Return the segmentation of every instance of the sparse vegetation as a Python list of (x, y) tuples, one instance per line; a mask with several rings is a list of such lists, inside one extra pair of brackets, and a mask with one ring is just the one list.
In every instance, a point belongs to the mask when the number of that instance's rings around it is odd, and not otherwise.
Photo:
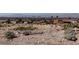
[(79, 25), (78, 24), (74, 24), (70, 23), (71, 24), (64, 24), (64, 30), (65, 30), (69, 28), (76, 28), (74, 27), (79, 28)]
[(12, 39), (16, 37), (14, 33), (15, 32), (11, 32), (9, 31), (5, 33), (5, 38), (6, 36), (7, 40), (14, 40)]
[(28, 31), (24, 31), (23, 33), (26, 37), (26, 35), (31, 35), (31, 31), (27, 30)]
[(11, 22), (11, 20), (9, 19), (5, 21), (7, 22), (5, 23), (10, 24)]
[(13, 29), (16, 30), (21, 30), (19, 31), (28, 30), (33, 30), (37, 28), (35, 27), (30, 26), (26, 27), (18, 27)]
[(0, 27), (10, 27), (10, 24), (0, 24)]
[(23, 23), (25, 22), (21, 19), (17, 19), (16, 22), (17, 23)]
[[(43, 16), (34, 17), (36, 16), (31, 17), (27, 16), (23, 17), (19, 17), (15, 16), (17, 17), (0, 17), (0, 37), (1, 41), (0, 39), (0, 44), (5, 44), (3, 43), (7, 44), (5, 43), (10, 44), (79, 44), (78, 40), (79, 38), (79, 23), (78, 25), (79, 21), (79, 18), (65, 17), (53, 16), (49, 17), (51, 16), (47, 17), (45, 16), (41, 17)], [(11, 41), (11, 40), (15, 39), (14, 38), (16, 39), (12, 42)], [(7, 40), (9, 41), (4, 41)], [(75, 42), (76, 41), (78, 42)]]
[(73, 41), (76, 41), (77, 40), (75, 31), (72, 30), (72, 28), (68, 28), (70, 29), (65, 30), (65, 39)]
[(0, 24), (0, 27), (4, 27), (4, 25)]

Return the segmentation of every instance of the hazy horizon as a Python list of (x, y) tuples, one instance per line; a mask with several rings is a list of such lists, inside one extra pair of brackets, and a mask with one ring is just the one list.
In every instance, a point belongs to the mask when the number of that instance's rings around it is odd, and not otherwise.
[(56, 17), (54, 16), (65, 17), (79, 17), (79, 13), (0, 13), (0, 17), (29, 17), (33, 16), (37, 17), (38, 16), (42, 16), (40, 17), (44, 16), (48, 17), (52, 16)]

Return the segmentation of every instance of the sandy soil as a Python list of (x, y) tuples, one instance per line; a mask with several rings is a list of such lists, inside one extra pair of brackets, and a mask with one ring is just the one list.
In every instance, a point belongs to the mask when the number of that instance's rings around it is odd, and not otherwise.
[[(79, 34), (77, 34), (77, 38), (78, 38), (78, 40), (75, 42), (74, 41), (69, 41), (70, 40), (64, 39), (64, 30), (62, 30), (62, 27), (59, 26), (56, 27), (55, 25), (33, 25), (35, 27), (39, 28), (36, 31), (45, 32), (43, 34), (33, 34), (33, 35), (24, 36), (23, 34), (18, 34), (15, 30), (14, 33), (17, 35), (17, 38), (14, 38), (13, 41), (7, 41), (7, 39), (5, 38), (4, 34), (5, 32), (10, 30), (10, 31), (13, 31), (12, 28), (16, 27), (16, 26), (18, 26), (18, 25), (15, 25), (10, 27), (5, 27), (3, 28), (4, 27), (0, 28), (0, 44), (2, 44), (2, 45), (26, 45), (27, 44), (27, 45), (74, 45), (74, 44), (79, 44)], [(25, 26), (25, 25), (21, 25), (21, 26)], [(19, 25), (20, 26), (20, 25)]]

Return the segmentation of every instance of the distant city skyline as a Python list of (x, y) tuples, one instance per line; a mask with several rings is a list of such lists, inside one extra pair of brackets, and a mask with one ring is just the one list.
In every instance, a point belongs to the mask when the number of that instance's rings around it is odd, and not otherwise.
[(31, 16), (38, 17), (38, 16), (45, 17), (43, 16), (48, 17), (52, 16), (56, 17), (54, 16), (65, 17), (79, 17), (79, 13), (0, 13), (0, 17), (33, 17)]

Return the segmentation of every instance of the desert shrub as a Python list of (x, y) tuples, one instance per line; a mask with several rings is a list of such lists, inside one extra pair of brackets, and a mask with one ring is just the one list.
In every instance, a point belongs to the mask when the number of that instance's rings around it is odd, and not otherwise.
[(37, 28), (30, 26), (27, 27), (18, 27), (13, 29), (16, 30), (22, 30), (20, 31), (27, 30), (33, 30)]
[(69, 28), (73, 28), (72, 24), (64, 24), (64, 30), (68, 29)]
[(69, 29), (68, 31), (68, 28), (65, 32), (65, 39), (73, 41), (76, 41), (77, 40), (75, 31)]
[(25, 35), (31, 35), (31, 31), (27, 30), (28, 31), (24, 31), (23, 34), (23, 35), (27, 36)]
[(79, 28), (79, 24), (74, 24), (74, 27)]
[(7, 21), (6, 19), (6, 23), (9, 23), (7, 24), (11, 23), (11, 21), (9, 18)]
[(5, 33), (5, 37), (9, 40), (11, 40), (16, 37), (14, 33), (15, 32), (11, 32), (9, 31)]
[(34, 20), (28, 19), (26, 20), (28, 24), (32, 24)]
[(64, 30), (65, 30), (69, 28), (76, 28), (74, 27), (79, 28), (79, 25), (78, 24), (74, 24), (70, 23), (71, 24), (64, 24)]
[(0, 27), (10, 27), (10, 25), (8, 24), (0, 24)]
[(23, 23), (25, 22), (21, 19), (17, 19), (16, 22), (17, 23)]

